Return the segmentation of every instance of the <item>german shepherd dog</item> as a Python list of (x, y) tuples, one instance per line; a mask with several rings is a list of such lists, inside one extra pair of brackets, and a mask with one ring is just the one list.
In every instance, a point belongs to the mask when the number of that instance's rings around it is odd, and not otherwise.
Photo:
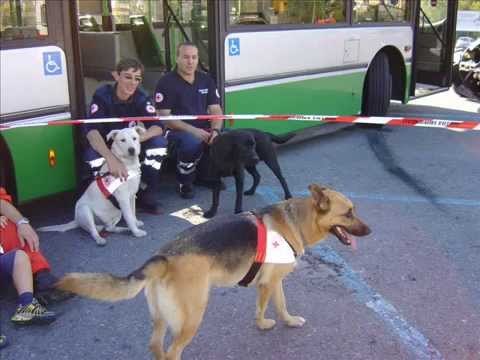
[[(281, 171), (273, 143), (282, 144), (288, 141), (295, 135), (294, 133), (279, 136), (255, 129), (236, 129), (223, 132), (218, 136), (214, 140), (210, 146), (209, 161), (209, 170), (210, 176), (214, 181), (214, 185), (212, 189), (212, 204), (209, 210), (204, 213), (204, 218), (212, 218), (216, 214), (219, 204), (221, 185), (221, 178), (231, 176), (235, 177), (236, 192), (235, 213), (242, 212), (243, 195), (253, 195), (260, 182), (261, 177), (256, 168), (257, 162), (262, 161), (270, 168), (281, 184), (284, 191), (285, 199), (288, 199), (292, 197), (286, 181)], [(253, 183), (250, 189), (243, 191), (244, 187), (244, 170), (247, 170), (253, 178)]]
[[(69, 273), (56, 284), (59, 289), (94, 299), (113, 302), (134, 297), (144, 288), (154, 328), (150, 343), (150, 348), (156, 359), (180, 359), (183, 350), (190, 343), (201, 323), (207, 304), (210, 286), (233, 286), (241, 281), (251, 269), (257, 257), (257, 225), (260, 220), (270, 230), (274, 230), (282, 236), (298, 256), (304, 253), (305, 247), (312, 246), (333, 234), (345, 245), (354, 245), (354, 236), (364, 236), (370, 233), (370, 228), (356, 216), (352, 202), (339, 192), (313, 184), (309, 186), (311, 196), (304, 198), (293, 198), (264, 208), (252, 213), (246, 212), (232, 216), (222, 216), (191, 228), (179, 234), (176, 239), (166, 244), (142, 266), (123, 278), (104, 273)], [(267, 306), (272, 295), (278, 317), (291, 327), (301, 327), (305, 322), (305, 318), (291, 315), (287, 310), (282, 283), (283, 278), (294, 269), (296, 262), (294, 257), (291, 263), (276, 264), (264, 262), (251, 283), (257, 286), (256, 325), (265, 330), (273, 328), (276, 320), (264, 318)], [(172, 343), (165, 354), (163, 340), (168, 327), (173, 335)]]

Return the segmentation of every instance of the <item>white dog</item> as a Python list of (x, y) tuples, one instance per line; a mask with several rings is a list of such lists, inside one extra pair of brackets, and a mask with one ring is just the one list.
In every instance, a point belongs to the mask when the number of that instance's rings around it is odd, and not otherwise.
[[(118, 130), (112, 130), (107, 136), (107, 140), (113, 139), (111, 150), (114, 155), (125, 164), (129, 174), (127, 180), (123, 181), (110, 175), (100, 177), (91, 183), (76, 204), (75, 209), (75, 219), (67, 224), (43, 227), (37, 230), (44, 231), (58, 231), (62, 232), (79, 227), (90, 233), (99, 246), (106, 245), (106, 240), (98, 234), (104, 227), (107, 232), (122, 232), (130, 229), (135, 237), (146, 236), (147, 232), (138, 228), (144, 224), (135, 217), (135, 201), (140, 183), (140, 164), (139, 160), (140, 148), (140, 135), (145, 132), (144, 128), (137, 126)], [(120, 208), (119, 210), (107, 197), (111, 194), (117, 201)], [(128, 228), (116, 226), (123, 216)], [(108, 165), (104, 163), (99, 173), (104, 174), (108, 172)], [(100, 219), (104, 226), (95, 226), (95, 218)]]

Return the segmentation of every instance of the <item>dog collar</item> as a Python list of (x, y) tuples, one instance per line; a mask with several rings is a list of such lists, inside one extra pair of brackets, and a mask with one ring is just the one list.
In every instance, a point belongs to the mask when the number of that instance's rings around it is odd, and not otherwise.
[(263, 264), (263, 263), (282, 264), (290, 264), (295, 262), (297, 254), (291, 245), (277, 232), (271, 229), (268, 229), (262, 219), (254, 214), (257, 225), (257, 250), (254, 262), (245, 276), (238, 284), (241, 286), (248, 286), (255, 277)]

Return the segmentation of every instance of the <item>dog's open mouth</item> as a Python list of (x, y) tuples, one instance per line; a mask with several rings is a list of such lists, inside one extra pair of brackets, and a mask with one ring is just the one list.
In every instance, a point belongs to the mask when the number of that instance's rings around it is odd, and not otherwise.
[(344, 244), (348, 246), (352, 246), (353, 249), (356, 249), (357, 246), (355, 237), (349, 234), (347, 230), (343, 227), (339, 225), (333, 225), (330, 230), (332, 234), (333, 234)]

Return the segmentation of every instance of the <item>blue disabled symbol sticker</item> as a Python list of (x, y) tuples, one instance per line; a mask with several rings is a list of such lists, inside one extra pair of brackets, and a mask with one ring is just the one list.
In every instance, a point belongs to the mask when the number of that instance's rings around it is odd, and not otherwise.
[(43, 59), (44, 75), (47, 76), (58, 75), (62, 74), (62, 62), (61, 53), (58, 51), (54, 52), (44, 52), (43, 55)]
[(228, 40), (229, 56), (239, 56), (240, 54), (240, 39), (238, 38), (231, 38), (229, 39)]

